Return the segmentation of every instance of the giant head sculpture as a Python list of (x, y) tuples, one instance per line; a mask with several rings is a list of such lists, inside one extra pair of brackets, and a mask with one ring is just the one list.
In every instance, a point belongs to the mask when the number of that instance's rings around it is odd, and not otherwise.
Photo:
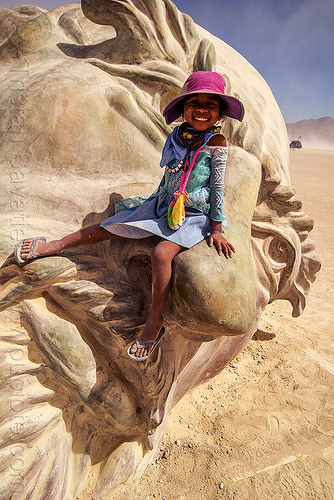
[[(254, 68), (233, 49), (198, 26), (189, 17), (179, 12), (170, 0), (100, 1), (83, 0), (81, 5), (72, 4), (49, 11), (26, 6), (0, 10), (1, 35), (0, 58), (3, 71), (0, 101), (3, 131), (0, 141), (3, 183), (1, 297), (2, 406), (1, 417), (2, 439), (0, 453), (2, 463), (1, 488), (13, 498), (72, 498), (80, 491), (93, 467), (97, 496), (106, 497), (120, 484), (141, 473), (159, 451), (168, 410), (189, 390), (218, 373), (249, 341), (267, 304), (277, 299), (290, 300), (295, 317), (303, 311), (306, 294), (320, 265), (308, 236), (313, 220), (304, 214), (290, 184), (288, 165), (288, 143), (284, 121), (268, 86)], [(225, 184), (225, 212), (229, 224), (228, 238), (238, 250), (232, 260), (226, 261), (204, 243), (178, 255), (174, 262), (172, 291), (166, 312), (167, 336), (146, 363), (137, 364), (126, 357), (126, 346), (132, 342), (146, 319), (150, 298), (150, 253), (155, 238), (134, 242), (108, 242), (33, 261), (19, 268), (9, 256), (16, 239), (41, 233), (53, 239), (87, 224), (100, 221), (113, 213), (113, 202), (125, 196), (152, 192), (161, 176), (159, 162), (162, 146), (171, 130), (165, 123), (160, 112), (178, 93), (188, 75), (195, 70), (216, 70), (224, 76), (229, 94), (239, 97), (247, 110), (242, 124), (225, 119), (222, 129), (230, 144)]]

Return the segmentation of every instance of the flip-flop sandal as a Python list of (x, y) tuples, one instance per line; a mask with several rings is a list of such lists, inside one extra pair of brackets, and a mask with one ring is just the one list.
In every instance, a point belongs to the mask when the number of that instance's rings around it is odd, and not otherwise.
[[(44, 237), (35, 237), (33, 238), (25, 238), (21, 240), (15, 245), (14, 254), (15, 261), (19, 264), (27, 263), (31, 260), (38, 258), (39, 256), (33, 253), (33, 251), (36, 245), (37, 241), (41, 241), (46, 242), (46, 238)], [(32, 244), (30, 249), (27, 255), (29, 255), (29, 258), (25, 259), (21, 258), (21, 253), (22, 247), (25, 241), (31, 241), (32, 239)]]
[[(154, 341), (141, 344), (138, 340), (128, 348), (127, 353), (127, 354), (130, 358), (135, 360), (138, 361), (143, 361), (147, 359), (152, 353), (159, 343), (161, 339), (165, 333), (165, 328), (163, 325), (157, 337)], [(149, 353), (147, 355), (141, 356), (136, 356), (135, 353), (132, 353), (131, 350), (135, 345), (137, 349), (146, 348), (153, 346)]]

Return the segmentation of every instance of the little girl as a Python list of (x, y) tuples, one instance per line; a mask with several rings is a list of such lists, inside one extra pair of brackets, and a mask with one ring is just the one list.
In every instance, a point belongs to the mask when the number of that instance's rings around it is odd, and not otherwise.
[[(160, 165), (166, 168), (158, 189), (138, 207), (135, 203), (135, 197), (126, 199), (116, 204), (116, 214), (101, 223), (84, 228), (61, 239), (48, 242), (43, 238), (33, 238), (21, 240), (15, 247), (15, 259), (20, 263), (39, 257), (58, 253), (65, 249), (84, 244), (99, 242), (108, 239), (129, 238), (138, 239), (156, 235), (161, 238), (151, 253), (152, 274), (152, 305), (145, 327), (136, 342), (128, 348), (127, 352), (130, 357), (138, 361), (144, 361), (158, 344), (165, 331), (163, 324), (163, 310), (170, 289), (173, 258), (183, 249), (190, 248), (207, 237), (210, 248), (214, 245), (219, 255), (224, 254), (226, 258), (232, 257), (235, 248), (223, 237), (223, 229), (226, 225), (223, 213), (223, 184), (227, 155), (227, 143), (216, 124), (220, 118), (227, 116), (242, 121), (244, 110), (242, 103), (234, 97), (225, 95), (225, 82), (217, 72), (200, 71), (192, 74), (185, 83), (179, 96), (168, 105), (163, 114), (168, 125), (178, 119), (183, 113), (184, 122), (176, 127), (165, 143)], [(183, 224), (177, 229), (171, 229), (168, 224), (168, 208), (176, 193), (181, 191), (180, 182), (185, 190), (185, 181), (188, 197), (185, 202), (185, 218)]]

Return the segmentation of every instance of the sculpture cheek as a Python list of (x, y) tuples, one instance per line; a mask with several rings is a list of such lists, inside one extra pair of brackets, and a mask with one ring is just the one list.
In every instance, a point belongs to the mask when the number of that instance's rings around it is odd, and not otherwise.
[(175, 302), (173, 313), (178, 323), (182, 326), (188, 325), (188, 330), (198, 332), (198, 339), (210, 339), (225, 335), (236, 335), (246, 333), (256, 324), (257, 316), (257, 286), (254, 269), (255, 265), (251, 247), (251, 222), (256, 203), (260, 180), (260, 165), (252, 156), (232, 146), (229, 158), (225, 182), (224, 210), (228, 223), (229, 228), (224, 236), (232, 243), (236, 250), (231, 259), (220, 258), (214, 248), (209, 248), (204, 242), (188, 251), (179, 255), (175, 261), (173, 297)]

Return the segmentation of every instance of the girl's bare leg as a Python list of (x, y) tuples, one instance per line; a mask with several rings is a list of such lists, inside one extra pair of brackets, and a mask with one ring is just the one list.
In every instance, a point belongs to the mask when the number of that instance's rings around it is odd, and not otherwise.
[[(151, 255), (152, 271), (152, 306), (145, 326), (139, 340), (142, 343), (154, 341), (157, 337), (163, 324), (163, 311), (171, 285), (172, 267), (172, 259), (181, 251), (183, 247), (167, 240), (161, 240), (153, 250)], [(111, 233), (103, 228), (96, 224), (79, 230), (60, 239), (49, 242), (38, 241), (33, 251), (34, 255), (43, 256), (60, 253), (62, 250), (81, 245), (91, 244), (103, 241), (109, 239), (118, 239), (120, 237)], [(29, 260), (29, 253), (32, 244), (32, 240), (28, 240), (22, 245), (21, 255), (23, 259)], [(150, 347), (142, 349), (138, 349), (134, 346), (131, 350), (135, 355), (140, 357), (145, 355), (150, 351)]]
[[(58, 240), (54, 240), (50, 242), (37, 241), (32, 253), (38, 256), (45, 256), (60, 253), (62, 250), (77, 246), (100, 242), (109, 239), (115, 239), (119, 237), (111, 233), (105, 229), (101, 228), (99, 224), (95, 224), (81, 229)], [(30, 260), (29, 253), (32, 244), (32, 240), (27, 239), (22, 246), (21, 253), (21, 257), (25, 260)]]
[[(143, 331), (138, 340), (140, 343), (153, 342), (157, 337), (163, 324), (163, 310), (167, 299), (171, 284), (172, 270), (172, 259), (184, 248), (172, 242), (165, 240), (161, 240), (156, 246), (152, 252), (151, 256), (152, 270), (152, 307)], [(140, 349), (136, 349), (135, 344), (131, 349), (132, 353), (139, 357), (145, 356), (151, 349), (151, 347)]]

